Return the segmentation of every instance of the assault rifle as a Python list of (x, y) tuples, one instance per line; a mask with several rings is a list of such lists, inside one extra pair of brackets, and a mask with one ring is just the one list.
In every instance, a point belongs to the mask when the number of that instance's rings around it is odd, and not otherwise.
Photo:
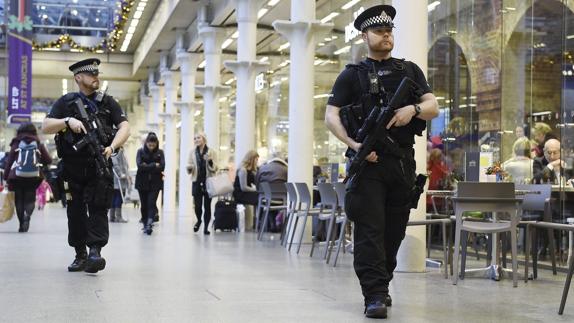
[(414, 81), (407, 77), (404, 77), (395, 93), (387, 106), (375, 106), (357, 133), (355, 141), (363, 144), (351, 160), (344, 183), (350, 182), (349, 185), (352, 186), (358, 176), (366, 166), (368, 162), (365, 158), (372, 152), (376, 142), (381, 141), (385, 147), (385, 151), (400, 158), (404, 157), (402, 152), (398, 144), (390, 135), (386, 127), (394, 115), (395, 110), (402, 107), (402, 103), (411, 96), (418, 86)]
[(78, 151), (86, 148), (89, 154), (94, 157), (96, 166), (96, 173), (98, 177), (111, 178), (112, 174), (111, 174), (108, 160), (101, 154), (104, 150), (104, 145), (101, 143), (108, 143), (110, 138), (104, 131), (101, 123), (97, 116), (94, 114), (90, 116), (86, 111), (86, 107), (81, 98), (77, 98), (75, 101), (76, 110), (80, 118), (79, 119), (83, 124), (87, 132), (82, 139), (73, 145), (74, 150)]

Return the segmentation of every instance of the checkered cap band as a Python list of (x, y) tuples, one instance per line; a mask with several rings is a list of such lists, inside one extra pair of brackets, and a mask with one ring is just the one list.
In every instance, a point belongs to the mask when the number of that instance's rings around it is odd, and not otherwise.
[(362, 24), (361, 23), (360, 30), (364, 30), (366, 28), (377, 25), (380, 26), (387, 26), (392, 27), (394, 26), (392, 18), (384, 11), (382, 11), (381, 15), (368, 18)]
[(92, 73), (95, 72), (99, 72), (98, 68), (98, 64), (94, 63), (92, 64), (81, 66), (73, 70), (73, 73), (74, 75), (79, 73), (86, 72)]

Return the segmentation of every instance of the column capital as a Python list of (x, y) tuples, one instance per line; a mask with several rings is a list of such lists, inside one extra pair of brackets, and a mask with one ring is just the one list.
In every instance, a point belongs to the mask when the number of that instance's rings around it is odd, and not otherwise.
[(198, 102), (191, 102), (177, 101), (173, 103), (175, 104), (174, 105), (180, 108), (180, 110), (183, 109), (200, 108), (204, 105)]
[(163, 119), (165, 121), (172, 121), (177, 120), (178, 116), (179, 118), (179, 113), (158, 113), (159, 117)]
[[(149, 86), (149, 90), (153, 97), (153, 92), (158, 92), (159, 92), (163, 86), (163, 85), (158, 84), (154, 83), (153, 84)], [(156, 93), (158, 94), (160, 93)]]
[(271, 65), (267, 62), (263, 63), (256, 61), (225, 61), (223, 65), (237, 75), (242, 71), (246, 71), (249, 73), (259, 73), (264, 71)]
[(177, 51), (176, 57), (180, 65), (182, 75), (194, 75), (202, 59), (202, 54), (196, 53), (191, 53), (183, 51)]
[(204, 54), (220, 54), (222, 51), (221, 47), (225, 33), (225, 28), (215, 27), (207, 25), (200, 25), (198, 28), (199, 34), (204, 44)]
[(232, 88), (229, 86), (218, 85), (216, 86), (202, 85), (198, 85), (194, 88), (204, 96), (206, 96), (212, 93), (212, 94), (216, 96), (228, 94)]
[(298, 22), (294, 22), (283, 20), (277, 20), (272, 23), (275, 30), (291, 42), (294, 37), (298, 37), (301, 32), (308, 38), (313, 35), (317, 37), (314, 38), (317, 44), (323, 37), (330, 33), (330, 31), (334, 28), (334, 24), (330, 23), (324, 24), (317, 20), (313, 21), (305, 22), (300, 21)]

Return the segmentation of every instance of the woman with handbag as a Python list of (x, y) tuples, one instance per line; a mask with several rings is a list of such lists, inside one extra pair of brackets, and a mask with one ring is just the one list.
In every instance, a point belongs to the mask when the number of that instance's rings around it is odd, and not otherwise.
[(206, 188), (206, 182), (207, 178), (214, 176), (217, 170), (215, 152), (209, 149), (207, 145), (207, 140), (204, 134), (196, 134), (194, 138), (194, 142), (197, 147), (190, 152), (188, 161), (187, 170), (192, 177), (192, 193), (194, 201), (195, 211), (197, 222), (194, 227), (194, 232), (198, 232), (202, 223), (202, 210), (203, 212), (204, 234), (209, 236), (209, 223), (211, 219), (211, 199)]
[(163, 187), (163, 177), (162, 173), (165, 166), (164, 152), (159, 147), (159, 141), (155, 133), (149, 132), (146, 138), (143, 147), (138, 150), (136, 159), (137, 167), (137, 171), (135, 183), (135, 187), (138, 191), (140, 198), (140, 204), (143, 228), (144, 233), (151, 235), (154, 218), (158, 211), (156, 204), (159, 192)]
[(41, 142), (38, 136), (36, 127), (31, 123), (24, 123), (18, 128), (16, 137), (12, 139), (10, 146), (11, 148), (5, 165), (4, 174), (6, 180), (10, 191), (14, 191), (15, 209), (20, 223), (19, 232), (28, 232), (30, 220), (35, 207), (36, 199), (36, 190), (43, 179), (41, 171), (41, 166), (51, 164), (52, 160), (46, 148)]
[(257, 188), (255, 184), (255, 177), (257, 170), (259, 155), (255, 150), (249, 150), (243, 159), (235, 177), (233, 196), (235, 201), (239, 204), (256, 205), (258, 201), (258, 195)]

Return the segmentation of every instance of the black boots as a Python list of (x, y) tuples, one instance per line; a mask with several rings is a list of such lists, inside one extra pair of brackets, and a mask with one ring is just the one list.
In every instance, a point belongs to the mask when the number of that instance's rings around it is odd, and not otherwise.
[(387, 307), (390, 307), (392, 304), (392, 298), (388, 294), (382, 297), (374, 298), (370, 300), (365, 302), (365, 310), (364, 312), (367, 318), (387, 318)]
[(90, 251), (87, 259), (85, 265), (84, 271), (88, 273), (96, 273), (99, 271), (104, 269), (106, 265), (106, 263), (105, 259), (101, 257), (100, 252), (101, 248), (99, 247), (90, 247)]
[(153, 222), (154, 222), (153, 218), (149, 217), (148, 218), (144, 226), (143, 230), (147, 235), (151, 235), (153, 231)]
[(385, 301), (378, 300), (374, 300), (369, 302), (368, 302), (365, 307), (365, 312), (366, 317), (371, 318), (387, 318), (387, 307), (384, 302)]
[(73, 263), (68, 266), (68, 271), (71, 272), (77, 272), (82, 271), (84, 270), (86, 261), (88, 256), (85, 247), (77, 247), (75, 248), (76, 252), (76, 256), (73, 262)]
[(195, 231), (193, 232), (198, 232), (201, 226), (202, 222), (200, 221), (198, 221), (195, 225), (193, 230)]

